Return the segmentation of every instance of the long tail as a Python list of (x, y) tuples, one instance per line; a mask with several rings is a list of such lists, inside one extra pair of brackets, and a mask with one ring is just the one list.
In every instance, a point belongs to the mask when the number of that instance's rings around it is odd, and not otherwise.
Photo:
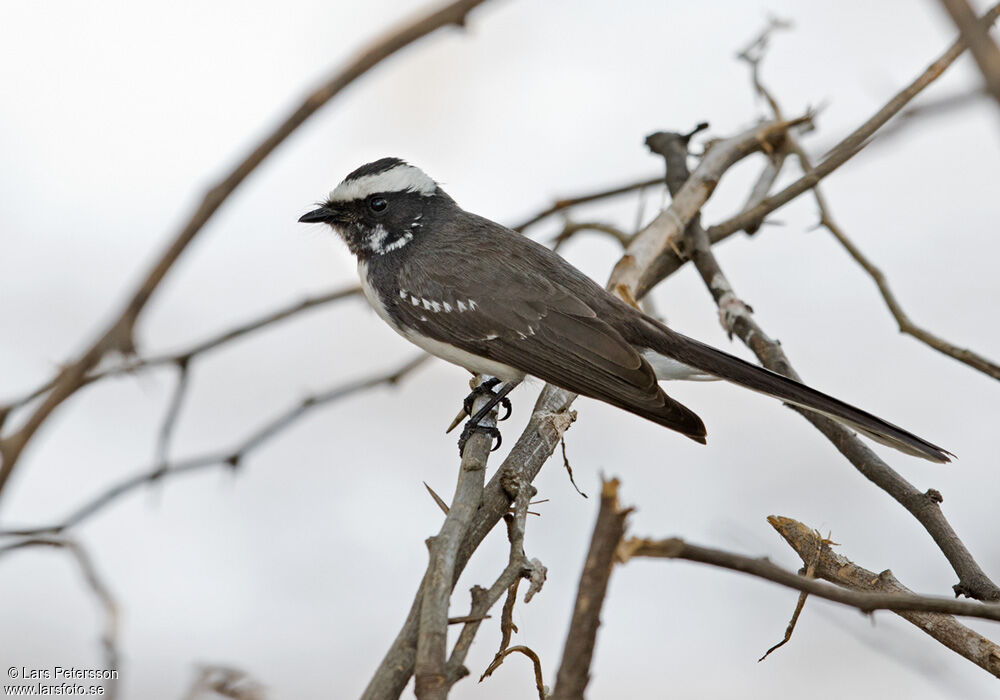
[(870, 438), (905, 453), (941, 463), (949, 462), (954, 455), (932, 443), (869, 413), (789, 378), (745, 361), (680, 334), (653, 320), (645, 318), (650, 332), (643, 338), (644, 344), (654, 351), (706, 373), (779, 399), (790, 404), (819, 413), (847, 425)]

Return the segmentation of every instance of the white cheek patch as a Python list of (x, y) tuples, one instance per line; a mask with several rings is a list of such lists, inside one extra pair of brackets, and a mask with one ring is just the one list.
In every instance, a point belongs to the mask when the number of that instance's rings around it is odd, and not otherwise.
[(420, 169), (407, 164), (400, 164), (385, 171), (342, 182), (329, 194), (328, 202), (342, 202), (363, 199), (375, 193), (398, 192), (410, 191), (425, 196), (432, 196), (436, 189), (436, 183)]
[(366, 240), (366, 247), (374, 253), (380, 255), (403, 247), (413, 239), (413, 233), (408, 231), (388, 244), (385, 242), (389, 232), (381, 225), (377, 225), (370, 237)]

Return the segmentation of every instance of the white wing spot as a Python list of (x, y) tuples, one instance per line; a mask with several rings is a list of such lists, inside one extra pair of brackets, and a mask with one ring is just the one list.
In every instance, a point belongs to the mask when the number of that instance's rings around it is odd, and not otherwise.
[(406, 300), (408, 296), (408, 294), (405, 290), (401, 288), (399, 292), (399, 295), (401, 299)]
[(440, 311), (441, 307), (440, 303), (436, 301), (432, 301), (431, 303), (432, 307), (432, 310), (436, 313)]
[(432, 302), (426, 299), (422, 299), (422, 304), (425, 310), (431, 310), (432, 306)]
[(463, 312), (467, 310), (467, 308), (463, 302), (463, 301), (459, 300), (458, 302), (457, 300), (457, 307), (459, 312)]
[(442, 302), (443, 309), (446, 313), (450, 313), (452, 310), (452, 306), (447, 302)]
[(484, 339), (487, 340), (493, 340), (499, 338), (498, 334), (491, 333), (491, 334), (486, 335)]
[(472, 312), (473, 311), (477, 308), (477, 304), (474, 300), (468, 299), (469, 308)]
[(410, 295), (410, 299), (411, 303), (415, 306), (419, 306), (420, 301), (419, 300), (416, 296)]

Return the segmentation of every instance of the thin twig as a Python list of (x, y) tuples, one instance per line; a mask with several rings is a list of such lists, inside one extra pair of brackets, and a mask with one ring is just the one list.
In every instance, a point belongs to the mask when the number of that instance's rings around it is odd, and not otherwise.
[(575, 206), (618, 196), (660, 184), (662, 178), (646, 178), (631, 183), (593, 192), (587, 194), (556, 200), (554, 204), (518, 225), (511, 228), (516, 231), (523, 233), (526, 229), (559, 212)]
[[(962, 40), (958, 40), (938, 59), (933, 63), (915, 80), (891, 99), (886, 105), (828, 152), (817, 166), (776, 194), (767, 198), (755, 207), (708, 229), (708, 237), (713, 244), (748, 226), (760, 223), (766, 215), (814, 187), (825, 177), (845, 163), (863, 148), (879, 128), (943, 73), (967, 48)], [(996, 4), (980, 20), (983, 26), (990, 26), (1000, 14), (1000, 4)]]
[(0, 439), (0, 492), (6, 483), (26, 445), (49, 415), (84, 383), (89, 372), (109, 351), (130, 354), (134, 351), (134, 328), (147, 303), (176, 261), (222, 204), (253, 171), (289, 136), (314, 113), (350, 84), (390, 56), (424, 36), (446, 25), (464, 26), (467, 15), (485, 0), (457, 0), (405, 24), (398, 29), (373, 42), (344, 67), (316, 89), (273, 131), (260, 142), (233, 170), (207, 192), (199, 206), (184, 224), (130, 297), (124, 308), (79, 358), (67, 364), (60, 372), (42, 401), (18, 430)]
[(126, 478), (102, 492), (56, 524), (27, 528), (13, 528), (0, 530), (0, 536), (23, 536), (60, 533), (84, 521), (120, 498), (145, 484), (155, 482), (166, 477), (189, 473), (217, 466), (237, 467), (246, 456), (312, 410), (379, 385), (394, 385), (431, 358), (426, 354), (417, 356), (391, 371), (348, 383), (307, 397), (291, 408), (280, 413), (253, 432), (232, 449), (211, 451), (195, 456), (163, 463), (154, 463), (152, 467)]
[(77, 542), (68, 538), (58, 537), (31, 537), (15, 542), (0, 546), (0, 556), (33, 547), (41, 547), (58, 548), (71, 554), (79, 567), (84, 580), (102, 608), (104, 616), (104, 626), (101, 636), (101, 643), (104, 654), (104, 667), (109, 673), (103, 696), (113, 698), (117, 696), (120, 657), (118, 649), (118, 635), (119, 625), (118, 606), (111, 592), (98, 573), (96, 567), (85, 549)]
[(517, 652), (525, 655), (532, 661), (539, 700), (547, 700), (547, 689), (544, 684), (540, 658), (533, 650), (526, 646), (520, 645), (504, 649), (491, 663), (484, 672), (480, 680), (480, 682), (491, 675), (500, 666), (507, 655)]

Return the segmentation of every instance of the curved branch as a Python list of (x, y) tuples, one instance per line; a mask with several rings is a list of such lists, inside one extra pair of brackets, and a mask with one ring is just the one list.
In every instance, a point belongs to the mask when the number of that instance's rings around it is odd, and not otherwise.
[(0, 493), (25, 447), (40, 426), (57, 407), (85, 383), (88, 373), (107, 352), (118, 351), (127, 354), (134, 350), (133, 332), (136, 322), (151, 297), (170, 269), (216, 211), (247, 177), (259, 165), (290, 135), (320, 108), (358, 78), (390, 56), (424, 36), (444, 26), (453, 24), (462, 27), (469, 12), (486, 0), (457, 0), (408, 23), (371, 44), (344, 67), (313, 92), (271, 133), (260, 143), (226, 176), (206, 193), (201, 203), (178, 232), (113, 322), (82, 355), (59, 372), (47, 395), (18, 431), (0, 440)]

